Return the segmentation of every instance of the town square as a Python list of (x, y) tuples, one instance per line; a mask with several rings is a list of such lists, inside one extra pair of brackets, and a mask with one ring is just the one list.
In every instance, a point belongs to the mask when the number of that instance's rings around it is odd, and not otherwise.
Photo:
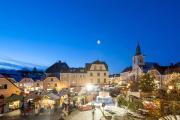
[(168, 1), (154, 0), (150, 1), (138, 0), (114, 0), (110, 1), (106, 0), (36, 0), (29, 1), (19, 0), (16, 1), (12, 0), (2, 1), (0, 3), (0, 41), (1, 45), (0, 50), (0, 120), (180, 120), (180, 27), (180, 1), (176, 0)]

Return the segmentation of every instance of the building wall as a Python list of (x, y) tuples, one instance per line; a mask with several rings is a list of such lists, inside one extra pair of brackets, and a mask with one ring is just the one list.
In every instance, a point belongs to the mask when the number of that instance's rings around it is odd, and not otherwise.
[[(0, 95), (3, 95), (4, 97), (8, 97), (12, 95), (13, 94), (17, 94), (18, 96), (21, 92), (21, 90), (15, 85), (5, 78), (0, 78)], [(7, 87), (3, 88), (4, 87), (1, 87), (5, 85), (7, 85)]]
[(43, 86), (45, 90), (52, 90), (57, 88), (60, 87), (60, 80), (56, 77), (47, 77), (43, 82)]
[(61, 75), (60, 79), (62, 82), (66, 82), (68, 85), (69, 86), (78, 86), (76, 85), (81, 86), (83, 86), (86, 82), (86, 73), (61, 73)]
[(34, 90), (38, 90), (36, 91), (40, 90), (43, 90), (44, 86), (43, 88), (43, 81), (39, 80), (38, 80), (34, 82)]
[(20, 82), (19, 80), (18, 87), (23, 90), (24, 90), (25, 93), (29, 93), (30, 91), (34, 91), (34, 80), (30, 78), (23, 78)]
[(106, 68), (104, 64), (92, 64), (90, 68), (91, 69), (87, 71), (86, 83), (101, 85), (108, 84), (109, 73), (107, 69), (106, 71)]
[(81, 72), (77, 73), (78, 72), (72, 73), (61, 73), (60, 81), (63, 81), (68, 83), (70, 87), (71, 86), (86, 86), (88, 84), (97, 84), (99, 85), (108, 84), (108, 81), (109, 73), (104, 64), (92, 64), (90, 68), (90, 69), (85, 72)]

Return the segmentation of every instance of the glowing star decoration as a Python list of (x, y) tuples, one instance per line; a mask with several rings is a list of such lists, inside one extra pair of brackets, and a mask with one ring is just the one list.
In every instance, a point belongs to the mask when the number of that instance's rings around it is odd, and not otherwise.
[(101, 41), (99, 40), (97, 40), (97, 44), (100, 45), (101, 43)]

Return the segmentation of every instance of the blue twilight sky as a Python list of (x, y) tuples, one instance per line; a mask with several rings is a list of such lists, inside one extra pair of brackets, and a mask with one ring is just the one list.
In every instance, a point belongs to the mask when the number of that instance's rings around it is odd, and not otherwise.
[[(91, 62), (97, 59), (106, 61), (110, 68), (110, 73), (118, 73), (123, 69), (131, 64), (132, 56), (134, 55), (136, 46), (139, 40), (143, 52), (146, 56), (146, 61), (158, 62), (162, 65), (168, 65), (172, 62), (176, 62), (180, 61), (180, 0), (0, 0), (0, 56), (9, 57), (21, 61), (47, 66), (59, 60), (66, 61), (69, 65), (74, 67), (83, 66), (87, 62)], [(97, 40), (101, 40), (101, 44), (97, 45)]]

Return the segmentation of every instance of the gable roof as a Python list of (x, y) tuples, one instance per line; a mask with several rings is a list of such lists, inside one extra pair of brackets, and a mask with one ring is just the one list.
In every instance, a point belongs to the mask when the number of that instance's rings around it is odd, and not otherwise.
[(160, 74), (170, 74), (174, 72), (179, 73), (180, 73), (180, 66), (178, 66), (178, 64), (167, 66), (161, 66), (157, 63), (147, 63), (144, 65), (140, 66), (140, 67), (143, 71), (144, 72), (146, 73), (147, 72), (150, 70), (156, 69)]
[(132, 71), (132, 66), (128, 66), (130, 67), (126, 67), (121, 73), (128, 72)]
[(140, 67), (142, 71), (143, 69), (143, 72), (147, 73), (148, 71), (159, 66), (159, 64), (154, 62), (146, 62), (145, 65), (141, 65)]
[(108, 71), (108, 64), (107, 66), (106, 62), (97, 60), (91, 63), (86, 63), (85, 69), (88, 70), (90, 70), (92, 64), (101, 64), (105, 65), (106, 70)]
[(180, 67), (180, 62), (179, 62), (174, 65)]
[(19, 80), (20, 84), (22, 82), (36, 82), (31, 78), (23, 78), (20, 82)]
[(48, 68), (47, 68), (45, 72), (48, 73), (56, 73), (65, 72), (69, 70), (69, 65), (68, 67), (67, 63), (59, 61), (55, 63)]
[(4, 78), (5, 79), (15, 86), (17, 88), (20, 90), (20, 88), (15, 85), (15, 82), (14, 84), (12, 80), (7, 78), (0, 74), (0, 78)]

